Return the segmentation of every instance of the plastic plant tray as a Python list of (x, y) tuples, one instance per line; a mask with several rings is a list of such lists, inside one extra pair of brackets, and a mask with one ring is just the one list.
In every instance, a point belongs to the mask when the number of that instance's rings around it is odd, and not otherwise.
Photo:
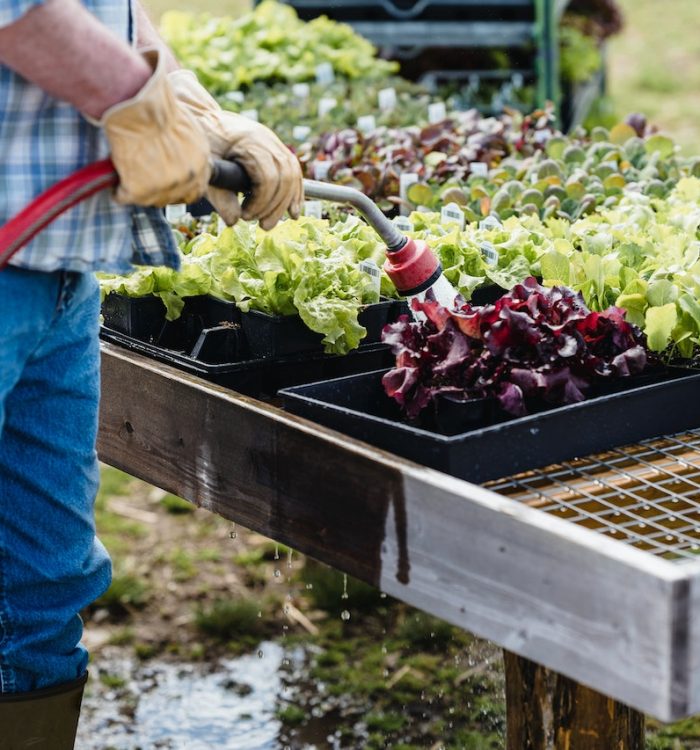
[[(322, 335), (309, 329), (299, 316), (275, 316), (254, 310), (242, 314), (242, 325), (252, 355), (259, 358), (285, 356), (301, 352), (322, 351)], [(391, 316), (399, 311), (394, 300), (383, 300), (377, 303), (366, 306), (358, 315), (358, 322), (367, 329), (367, 336), (361, 341), (362, 347), (380, 342), (382, 327), (395, 318)]]
[(102, 339), (209, 381), (251, 396), (274, 396), (280, 389), (299, 384), (369, 371), (389, 365), (392, 357), (388, 347), (380, 344), (364, 347), (343, 356), (332, 356), (321, 353), (278, 358), (254, 359), (247, 355), (233, 361), (222, 361), (227, 351), (236, 355), (235, 344), (221, 339), (226, 327), (218, 326), (202, 331), (191, 352), (179, 351), (136, 339), (116, 331), (103, 327), (100, 334)]
[(581, 403), (545, 410), (520, 418), (506, 418), (495, 423), (479, 422), (480, 414), (465, 431), (448, 434), (410, 424), (403, 420), (395, 403), (385, 395), (381, 382), (383, 370), (285, 389), (280, 392), (287, 410), (389, 451), (460, 478), (479, 483), (604, 450), (623, 444), (693, 428), (700, 424), (700, 372), (676, 369), (666, 373), (658, 382), (630, 379), (628, 388), (618, 382), (613, 392), (591, 398)]

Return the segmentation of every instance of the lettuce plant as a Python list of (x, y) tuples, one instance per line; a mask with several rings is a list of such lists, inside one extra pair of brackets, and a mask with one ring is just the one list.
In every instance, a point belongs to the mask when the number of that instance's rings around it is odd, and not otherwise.
[(553, 406), (581, 402), (594, 384), (640, 373), (646, 367), (647, 357), (644, 338), (639, 329), (627, 322), (623, 310), (613, 306), (602, 312), (590, 312), (581, 295), (563, 287), (544, 288), (531, 276), (493, 304), (477, 307), (457, 297), (454, 309), (448, 309), (433, 301), (413, 302), (413, 309), (424, 314), (426, 320), (414, 322), (407, 315), (384, 329), (383, 338), (396, 356), (396, 366), (382, 377), (385, 392), (398, 403), (409, 418), (414, 418), (440, 397), (462, 402), (474, 399), (495, 398), (503, 410), (514, 416), (526, 415), (529, 401), (537, 399)]

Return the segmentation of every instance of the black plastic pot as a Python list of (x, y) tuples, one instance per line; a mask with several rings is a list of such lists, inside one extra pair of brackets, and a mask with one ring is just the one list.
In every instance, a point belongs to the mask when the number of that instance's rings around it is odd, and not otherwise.
[(146, 341), (157, 341), (165, 322), (166, 309), (160, 298), (153, 296), (134, 298), (112, 292), (103, 301), (101, 310), (105, 326), (129, 336)]
[[(241, 315), (242, 327), (248, 341), (248, 345), (252, 356), (262, 358), (279, 357), (308, 352), (321, 351), (323, 347), (323, 335), (309, 329), (299, 316), (274, 316), (254, 309)], [(371, 345), (380, 341), (382, 328), (388, 322), (395, 305), (394, 300), (383, 300), (377, 303), (365, 306), (358, 315), (358, 322), (367, 329), (367, 336), (361, 341), (361, 346)]]
[(381, 382), (381, 371), (285, 389), (280, 393), (289, 411), (420, 463), (478, 483), (590, 454), (633, 442), (700, 426), (700, 373), (681, 369), (667, 371), (654, 382), (632, 378), (624, 381), (627, 389), (604, 393), (578, 404), (551, 408), (520, 418), (509, 418), (501, 413), (470, 413), (470, 423), (454, 434), (443, 434), (426, 426), (406, 423), (393, 400), (385, 395)]

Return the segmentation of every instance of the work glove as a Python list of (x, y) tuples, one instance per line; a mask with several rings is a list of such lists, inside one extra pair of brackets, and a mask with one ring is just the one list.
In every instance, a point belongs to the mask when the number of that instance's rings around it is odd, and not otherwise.
[(118, 203), (145, 206), (163, 206), (174, 203), (191, 203), (204, 196), (211, 170), (209, 145), (206, 136), (189, 111), (178, 103), (167, 76), (162, 59), (157, 50), (146, 50), (141, 52), (153, 70), (153, 75), (135, 97), (110, 107), (95, 124), (102, 126), (110, 146), (112, 159), (120, 180), (115, 197)]
[(205, 195), (226, 223), (231, 226), (242, 216), (245, 220), (258, 219), (262, 228), (268, 230), (275, 226), (287, 210), (292, 218), (298, 218), (303, 198), (303, 185), (301, 169), (298, 160), (270, 129), (245, 117), (223, 110), (205, 89), (200, 85), (192, 71), (179, 70), (169, 73), (169, 80), (177, 98), (194, 116), (208, 138), (211, 153), (215, 157), (238, 161), (245, 170), (252, 182), (252, 190), (240, 206), (235, 192), (209, 187)]

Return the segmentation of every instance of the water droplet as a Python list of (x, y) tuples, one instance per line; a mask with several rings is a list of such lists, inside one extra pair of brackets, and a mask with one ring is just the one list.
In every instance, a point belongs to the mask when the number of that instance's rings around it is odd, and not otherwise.
[(286, 605), (283, 607), (283, 611), (285, 615), (288, 615), (290, 613), (290, 609), (288, 605)]
[(275, 543), (274, 554), (274, 559), (277, 560), (279, 559), (279, 544), (277, 543)]
[(293, 554), (293, 550), (290, 548), (288, 552), (287, 565), (287, 566), (290, 570), (292, 567)]
[(313, 589), (313, 584), (311, 583), (307, 583), (306, 585), (306, 589), (309, 590)]
[(384, 678), (388, 678), (390, 673), (388, 669), (384, 669), (383, 672), (383, 676)]
[(262, 659), (264, 655), (264, 654), (262, 650), (258, 650), (257, 655), (258, 657)]
[(257, 617), (260, 618), (262, 618), (262, 611), (258, 611)]
[(380, 598), (385, 599), (387, 596), (388, 595), (384, 592), (381, 592), (380, 594)]
[(275, 569), (274, 572), (274, 577), (279, 578), (281, 574), (281, 572), (279, 569)]
[(381, 650), (382, 653), (385, 654), (387, 653), (387, 647), (384, 645), (382, 645)]
[(344, 621), (348, 621), (350, 618), (350, 612), (347, 610), (343, 610), (341, 613), (341, 619)]
[(342, 599), (346, 599), (348, 598), (347, 585), (347, 574), (343, 574), (343, 592), (341, 597)]

